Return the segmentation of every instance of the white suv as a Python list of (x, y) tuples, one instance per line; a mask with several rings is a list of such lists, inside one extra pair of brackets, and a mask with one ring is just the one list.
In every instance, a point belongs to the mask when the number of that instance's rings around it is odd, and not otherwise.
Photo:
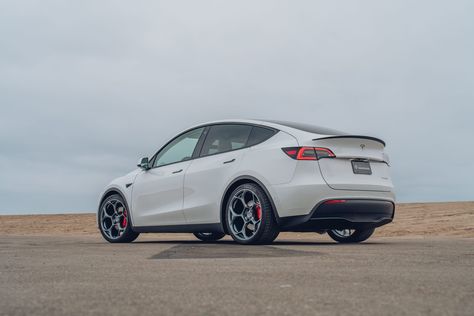
[(111, 182), (101, 196), (98, 211), (98, 226), (104, 238), (110, 242), (132, 242), (140, 233), (159, 232), (188, 232), (205, 241), (215, 241), (229, 233), (235, 241), (242, 244), (271, 243), (281, 231), (308, 231), (328, 234), (337, 242), (361, 242), (370, 237), (375, 228), (392, 221), (395, 209), (393, 187), (389, 173), (389, 160), (384, 151), (385, 143), (374, 137), (351, 135), (337, 131), (299, 123), (255, 120), (228, 120), (208, 123), (193, 127), (174, 137), (150, 158), (142, 158), (137, 169), (130, 173)]

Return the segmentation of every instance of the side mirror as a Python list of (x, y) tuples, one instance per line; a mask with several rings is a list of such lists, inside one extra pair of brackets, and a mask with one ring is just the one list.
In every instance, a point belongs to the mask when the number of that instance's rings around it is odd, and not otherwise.
[(148, 157), (143, 157), (145, 158), (140, 159), (139, 163), (136, 165), (139, 167), (145, 170), (146, 170), (150, 169), (149, 162), (149, 161)]

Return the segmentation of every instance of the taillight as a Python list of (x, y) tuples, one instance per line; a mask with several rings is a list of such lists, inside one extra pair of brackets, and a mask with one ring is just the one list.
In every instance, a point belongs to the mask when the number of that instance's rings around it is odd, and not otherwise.
[(318, 160), (322, 158), (336, 158), (335, 154), (328, 148), (316, 147), (287, 147), (282, 149), (287, 155), (293, 159), (300, 160)]
[(317, 155), (318, 159), (325, 158), (332, 158), (336, 157), (335, 155), (330, 149), (321, 147), (316, 147), (314, 149)]

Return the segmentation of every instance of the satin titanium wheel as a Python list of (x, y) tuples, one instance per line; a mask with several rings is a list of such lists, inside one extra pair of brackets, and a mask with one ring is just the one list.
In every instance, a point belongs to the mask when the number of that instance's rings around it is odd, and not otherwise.
[(128, 211), (125, 204), (120, 196), (116, 195), (112, 195), (103, 202), (100, 209), (99, 218), (99, 227), (102, 234), (107, 241), (112, 242), (128, 242), (132, 241), (138, 237), (138, 233), (133, 232), (130, 226)]
[(273, 211), (269, 200), (264, 191), (254, 184), (244, 184), (235, 189), (230, 196), (227, 206), (226, 220), (228, 230), (233, 239), (239, 243), (246, 244), (254, 244), (271, 243), (278, 235), (279, 231), (273, 215)]
[(342, 230), (332, 230), (332, 233), (337, 236), (341, 238), (347, 238), (351, 236), (356, 231), (353, 229), (344, 229)]
[(234, 236), (241, 240), (249, 240), (256, 234), (261, 223), (262, 214), (260, 201), (256, 195), (251, 190), (243, 189), (234, 194), (229, 205), (229, 214), (228, 218), (229, 222), (229, 226)]

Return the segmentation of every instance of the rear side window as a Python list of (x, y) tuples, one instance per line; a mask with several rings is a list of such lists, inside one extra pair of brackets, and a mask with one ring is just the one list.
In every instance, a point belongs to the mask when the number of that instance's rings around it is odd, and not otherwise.
[(247, 146), (252, 146), (261, 142), (265, 141), (271, 137), (276, 133), (276, 131), (271, 129), (260, 127), (253, 126), (248, 141)]
[(205, 156), (234, 150), (242, 148), (246, 146), (251, 132), (252, 130), (252, 126), (235, 124), (227, 124), (225, 125), (217, 125), (211, 126), (201, 151), (201, 156)]

